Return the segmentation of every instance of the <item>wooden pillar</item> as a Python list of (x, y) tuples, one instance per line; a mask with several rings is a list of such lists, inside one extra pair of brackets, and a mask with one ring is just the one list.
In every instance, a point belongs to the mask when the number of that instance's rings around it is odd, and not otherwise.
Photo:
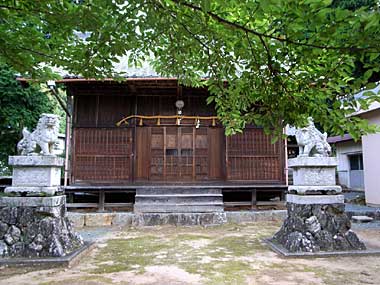
[(105, 194), (103, 190), (100, 190), (99, 193), (99, 199), (98, 208), (98, 212), (104, 212), (105, 208), (104, 206), (105, 204)]
[(257, 197), (257, 193), (256, 189), (252, 189), (251, 196), (251, 210), (255, 209), (256, 207)]
[(192, 165), (192, 180), (195, 181), (196, 181), (196, 155), (196, 149), (195, 145), (196, 141), (196, 129), (197, 128), (193, 127), (192, 132)]
[(72, 193), (68, 193), (68, 200), (67, 198), (68, 202), (69, 203), (74, 203), (74, 194)]
[(64, 174), (64, 186), (67, 186), (67, 182), (69, 174), (69, 162), (70, 144), (71, 118), (69, 115), (66, 115), (66, 119), (65, 136), (65, 155)]

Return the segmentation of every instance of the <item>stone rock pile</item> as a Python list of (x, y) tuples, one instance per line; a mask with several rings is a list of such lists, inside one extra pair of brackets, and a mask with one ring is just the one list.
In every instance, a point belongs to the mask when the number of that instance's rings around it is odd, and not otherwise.
[[(56, 196), (54, 200), (55, 206), (49, 205), (39, 197), (0, 197), (0, 257), (57, 257), (64, 256), (74, 251), (83, 245), (83, 241), (81, 237), (74, 232), (71, 223), (66, 216), (65, 206), (64, 202), (65, 196)], [(24, 202), (31, 199), (34, 203)], [(39, 202), (41, 206), (34, 206)], [(26, 203), (30, 206), (22, 206)], [(18, 202), (13, 201), (16, 198)]]
[(278, 242), (291, 252), (307, 252), (330, 251), (362, 250), (366, 249), (365, 245), (360, 241), (355, 233), (351, 229), (351, 223), (344, 211), (344, 204), (320, 204), (306, 205), (291, 203), (287, 203), (288, 216), (281, 228), (274, 236), (274, 240)]

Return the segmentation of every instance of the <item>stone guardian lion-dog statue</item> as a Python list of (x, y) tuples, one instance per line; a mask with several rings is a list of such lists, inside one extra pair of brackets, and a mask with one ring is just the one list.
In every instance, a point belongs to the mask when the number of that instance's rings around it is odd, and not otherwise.
[(36, 128), (33, 132), (29, 132), (26, 127), (23, 130), (23, 139), (18, 142), (17, 149), (21, 155), (54, 155), (53, 150), (55, 144), (58, 143), (59, 125), (59, 116), (52, 114), (45, 114), (45, 113), (41, 115)]
[(297, 128), (295, 135), (297, 142), (299, 146), (299, 156), (308, 157), (308, 156), (319, 157), (328, 157), (331, 152), (331, 148), (327, 141), (327, 134), (325, 133), (322, 134), (315, 126), (312, 117), (308, 117), (308, 126), (301, 128)]

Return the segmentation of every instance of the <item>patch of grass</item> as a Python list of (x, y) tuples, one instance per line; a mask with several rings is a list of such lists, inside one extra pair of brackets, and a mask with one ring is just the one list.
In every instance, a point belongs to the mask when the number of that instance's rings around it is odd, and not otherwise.
[(217, 271), (213, 273), (215, 274), (210, 274), (208, 279), (206, 283), (211, 285), (230, 284), (245, 284), (245, 277), (250, 273), (252, 273), (252, 269), (247, 262), (237, 261), (231, 261), (220, 264), (216, 267)]
[(283, 273), (281, 274), (289, 275), (293, 272), (302, 272), (315, 274), (314, 275), (319, 278), (322, 279), (324, 284), (351, 284), (362, 283), (364, 282), (359, 282), (357, 273), (349, 271), (344, 272), (340, 271), (332, 271), (320, 266), (310, 266), (302, 264), (298, 264), (292, 263), (290, 267), (288, 263), (272, 263), (266, 266), (266, 269), (260, 272), (259, 274), (270, 274), (272, 275), (278, 273), (278, 274)]
[(0, 192), (0, 197), (18, 197), (19, 195), (15, 193), (9, 192), (11, 193)]
[[(134, 270), (138, 267), (138, 271), (142, 273), (144, 271), (144, 267), (151, 264), (157, 252), (165, 249), (169, 249), (170, 245), (169, 243), (159, 241), (161, 240), (152, 236), (144, 236), (144, 237), (125, 239), (115, 239), (107, 241), (107, 246), (101, 249), (100, 250), (95, 258), (97, 267), (96, 269), (91, 270), (91, 273), (98, 274)], [(113, 261), (113, 264), (103, 264), (107, 261)]]
[[(238, 236), (214, 237), (214, 241), (213, 241), (204, 247), (192, 250), (187, 253), (184, 258), (175, 262), (176, 265), (182, 268), (189, 273), (201, 275), (206, 280), (206, 284), (243, 284), (246, 276), (254, 271), (248, 262), (240, 259), (240, 257), (248, 256), (252, 255), (265, 248), (257, 238), (253, 236)], [(210, 258), (209, 262), (200, 262), (205, 256)], [(202, 235), (198, 238), (204, 238)]]
[[(147, 266), (160, 265), (176, 265), (191, 274), (199, 274), (211, 284), (237, 284), (244, 283), (244, 279), (247, 274), (252, 274), (253, 269), (243, 257), (249, 257), (260, 251), (267, 250), (262, 241), (262, 237), (273, 231), (272, 227), (261, 233), (263, 229), (258, 226), (248, 226), (236, 225), (225, 225), (220, 227), (206, 228), (199, 228), (188, 231), (169, 230), (158, 234), (152, 230), (145, 231), (144, 236), (108, 240), (106, 246), (99, 249), (93, 264), (97, 268), (89, 269), (89, 273), (98, 274), (111, 273), (125, 271), (133, 271), (137, 273), (144, 273)], [(198, 247), (197, 240), (201, 241)]]
[(88, 276), (79, 277), (66, 279), (61, 280), (57, 280), (39, 283), (41, 285), (57, 285), (76, 284), (88, 285), (107, 284), (112, 284), (112, 279), (101, 276), (95, 275), (97, 276), (92, 275), (88, 275)]
[(192, 240), (209, 239), (211, 239), (211, 237), (206, 235), (194, 234), (179, 234), (177, 238), (181, 240), (191, 241)]
[(209, 245), (208, 246), (209, 256), (216, 258), (221, 257), (227, 254), (235, 256), (242, 256), (246, 255), (253, 254), (258, 251), (262, 251), (266, 249), (260, 240), (255, 237), (248, 237), (244, 236), (240, 237), (232, 236), (228, 236), (216, 240)]
[(213, 284), (217, 285), (222, 284), (244, 284), (245, 276), (254, 272), (249, 263), (243, 261), (235, 260), (230, 260), (228, 261), (216, 261), (205, 263), (200, 264), (195, 262), (187, 262), (181, 261), (178, 265), (189, 273), (194, 274), (198, 274), (205, 278), (205, 284)]
[(368, 282), (362, 279), (366, 279), (365, 276), (361, 276), (358, 272), (354, 272), (349, 270), (345, 271), (337, 270), (336, 271), (326, 270), (326, 268), (320, 267), (303, 266), (303, 271), (306, 272), (312, 272), (317, 276), (323, 280), (326, 284), (375, 284), (371, 282)]

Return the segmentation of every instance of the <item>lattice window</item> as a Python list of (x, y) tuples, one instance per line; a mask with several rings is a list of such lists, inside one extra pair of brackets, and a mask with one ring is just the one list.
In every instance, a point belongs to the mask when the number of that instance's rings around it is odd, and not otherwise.
[(131, 167), (132, 141), (132, 133), (130, 129), (124, 129), (88, 128), (76, 128), (74, 131), (74, 138), (73, 177), (75, 182), (82, 181), (112, 181), (129, 180), (131, 175), (130, 171)]
[(280, 140), (273, 144), (271, 142), (271, 136), (265, 135), (262, 129), (247, 128), (242, 134), (232, 136), (227, 138), (227, 172), (229, 180), (241, 180), (264, 181), (282, 181), (282, 154), (281, 147), (282, 145)]

